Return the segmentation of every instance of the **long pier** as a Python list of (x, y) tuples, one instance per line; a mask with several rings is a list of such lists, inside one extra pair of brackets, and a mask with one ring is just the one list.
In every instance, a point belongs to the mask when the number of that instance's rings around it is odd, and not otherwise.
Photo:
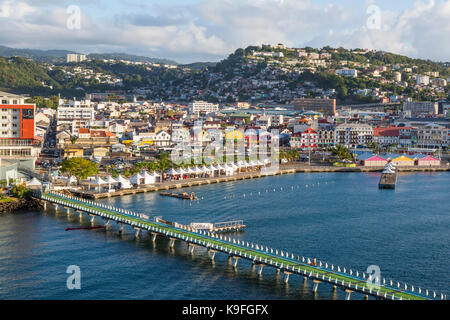
[(101, 217), (107, 226), (113, 221), (121, 226), (121, 231), (126, 224), (135, 229), (137, 238), (143, 232), (148, 232), (154, 242), (157, 236), (163, 236), (169, 239), (169, 245), (172, 249), (176, 240), (186, 242), (191, 253), (198, 247), (206, 248), (212, 262), (217, 252), (226, 253), (233, 262), (233, 267), (237, 268), (238, 260), (248, 260), (258, 267), (258, 274), (261, 275), (265, 266), (275, 268), (278, 273), (284, 272), (284, 282), (288, 283), (290, 275), (299, 275), (304, 277), (304, 281), (311, 279), (314, 283), (313, 292), (317, 292), (320, 283), (327, 283), (332, 285), (333, 289), (340, 288), (346, 292), (346, 300), (350, 300), (351, 294), (356, 292), (379, 299), (394, 300), (446, 300), (446, 295), (442, 294), (438, 295), (434, 292), (395, 281), (382, 278), (373, 278), (365, 273), (349, 269), (313, 259), (278, 250), (262, 245), (238, 240), (219, 234), (206, 231), (193, 232), (185, 226), (176, 227), (153, 221), (146, 215), (119, 208), (101, 204), (93, 201), (55, 193), (34, 193), (35, 197), (41, 199), (45, 209), (50, 203), (58, 211), (60, 206), (65, 208), (69, 215), (72, 209), (82, 214), (87, 214), (91, 216), (91, 224), (96, 217)]

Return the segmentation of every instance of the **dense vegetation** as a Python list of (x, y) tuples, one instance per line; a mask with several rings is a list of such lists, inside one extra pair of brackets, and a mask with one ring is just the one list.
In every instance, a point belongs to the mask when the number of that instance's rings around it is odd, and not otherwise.
[[(296, 57), (295, 50), (263, 48), (250, 46), (244, 49), (238, 49), (227, 58), (217, 63), (196, 63), (189, 65), (180, 65), (178, 69), (144, 65), (133, 65), (122, 63), (105, 63), (100, 59), (125, 59), (133, 61), (162, 62), (175, 63), (171, 61), (123, 54), (94, 54), (89, 56), (98, 60), (74, 64), (61, 63), (51, 67), (41, 62), (36, 62), (19, 57), (9, 58), (0, 57), (0, 89), (18, 93), (26, 93), (32, 96), (54, 97), (50, 100), (34, 99), (38, 106), (54, 107), (56, 94), (60, 94), (65, 98), (83, 97), (86, 92), (102, 91), (116, 89), (130, 90), (137, 87), (149, 87), (154, 97), (165, 98), (178, 86), (195, 84), (195, 88), (201, 90), (208, 89), (214, 92), (231, 90), (220, 85), (220, 81), (232, 79), (237, 76), (247, 78), (257, 75), (268, 67), (267, 58), (253, 67), (247, 67), (248, 58), (253, 50), (272, 51), (282, 51), (286, 57), (276, 60), (287, 60)], [(339, 101), (357, 100), (359, 102), (371, 102), (376, 101), (371, 96), (357, 95), (353, 90), (379, 88), (383, 91), (389, 91), (395, 94), (407, 94), (414, 99), (425, 100), (431, 95), (426, 90), (418, 91), (412, 88), (414, 81), (409, 74), (403, 73), (401, 78), (411, 84), (406, 89), (392, 83), (382, 83), (362, 71), (357, 78), (343, 77), (335, 74), (333, 70), (341, 67), (340, 62), (351, 61), (363, 64), (369, 63), (373, 66), (403, 64), (416, 67), (414, 73), (423, 73), (429, 71), (438, 71), (443, 78), (450, 75), (448, 63), (435, 62), (428, 60), (414, 59), (404, 56), (380, 51), (376, 52), (358, 53), (342, 48), (334, 49), (325, 47), (332, 55), (332, 65), (328, 68), (319, 67), (315, 73), (305, 72), (299, 75), (280, 73), (275, 74), (276, 79), (285, 81), (290, 90), (309, 82), (323, 89), (336, 89)], [(73, 71), (76, 66), (88, 68), (103, 75), (122, 79), (123, 86), (119, 87), (100, 81), (94, 77), (87, 79)], [(390, 80), (394, 79), (394, 73), (390, 71), (382, 72), (382, 77)], [(29, 55), (40, 56), (47, 52), (30, 52)], [(306, 47), (306, 52), (318, 52), (317, 49)], [(56, 56), (64, 54), (56, 51), (47, 53)], [(244, 92), (238, 99), (248, 100)], [(74, 75), (68, 77), (66, 72), (70, 72)], [(189, 67), (191, 71), (181, 70)], [(317, 94), (310, 91), (311, 96)], [(0, 56), (3, 52), (0, 46)]]

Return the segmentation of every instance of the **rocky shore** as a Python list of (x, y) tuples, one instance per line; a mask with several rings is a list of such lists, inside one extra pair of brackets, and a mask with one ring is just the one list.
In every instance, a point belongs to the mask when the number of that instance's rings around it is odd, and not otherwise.
[(11, 198), (11, 201), (5, 202), (0, 202), (0, 214), (5, 214), (14, 212), (19, 210), (26, 209), (31, 209), (29, 210), (37, 209), (41, 209), (42, 205), (39, 200), (35, 199), (23, 199)]

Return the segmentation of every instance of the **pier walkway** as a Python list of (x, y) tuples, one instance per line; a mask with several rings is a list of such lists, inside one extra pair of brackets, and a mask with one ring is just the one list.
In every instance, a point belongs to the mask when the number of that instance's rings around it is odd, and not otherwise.
[(61, 205), (70, 215), (71, 209), (91, 216), (92, 224), (95, 217), (102, 217), (107, 227), (112, 220), (121, 226), (128, 225), (135, 229), (137, 238), (142, 232), (148, 232), (154, 242), (157, 236), (163, 236), (169, 239), (169, 246), (173, 248), (175, 241), (182, 241), (186, 243), (191, 254), (197, 246), (206, 248), (211, 259), (213, 262), (216, 252), (226, 253), (236, 269), (239, 260), (250, 260), (258, 269), (258, 274), (261, 275), (264, 266), (276, 268), (277, 272), (283, 272), (285, 276), (284, 280), (287, 284), (290, 274), (303, 276), (306, 282), (309, 277), (314, 283), (313, 292), (317, 292), (320, 283), (327, 283), (332, 285), (334, 290), (338, 287), (346, 291), (346, 299), (349, 300), (352, 292), (357, 292), (380, 299), (399, 300), (445, 300), (446, 296), (420, 288), (386, 279), (372, 279), (370, 275), (324, 262), (275, 249), (262, 245), (238, 240), (222, 235), (205, 231), (192, 232), (183, 226), (179, 228), (154, 221), (146, 215), (119, 208), (101, 204), (94, 201), (55, 193), (36, 193), (35, 197), (42, 200), (45, 208), (50, 204), (54, 206), (57, 211)]

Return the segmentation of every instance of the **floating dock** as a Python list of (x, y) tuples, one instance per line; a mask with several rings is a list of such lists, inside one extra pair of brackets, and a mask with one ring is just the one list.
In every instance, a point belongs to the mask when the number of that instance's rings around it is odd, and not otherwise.
[(189, 227), (194, 231), (196, 232), (200, 230), (205, 230), (210, 232), (219, 233), (228, 233), (241, 232), (245, 230), (246, 226), (243, 222), (243, 220), (235, 220), (237, 221), (232, 221), (216, 223), (212, 224), (213, 223), (191, 223)]
[(388, 164), (384, 169), (381, 175), (379, 183), (379, 189), (395, 189), (397, 181), (398, 172), (396, 167), (394, 165)]

